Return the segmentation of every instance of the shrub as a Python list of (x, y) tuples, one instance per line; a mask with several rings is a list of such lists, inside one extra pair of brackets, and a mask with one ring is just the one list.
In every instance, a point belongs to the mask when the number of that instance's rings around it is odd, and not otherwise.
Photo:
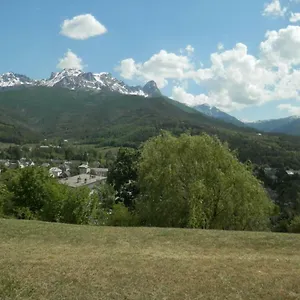
[(295, 216), (293, 220), (292, 220), (290, 225), (288, 229), (289, 229), (289, 232), (294, 233), (300, 233), (300, 216)]

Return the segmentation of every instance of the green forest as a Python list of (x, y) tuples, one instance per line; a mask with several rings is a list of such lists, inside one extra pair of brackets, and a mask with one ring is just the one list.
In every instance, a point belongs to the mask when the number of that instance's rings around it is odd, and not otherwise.
[[(276, 202), (272, 201), (261, 181), (253, 175), (254, 168), (250, 163), (244, 164), (239, 161), (235, 152), (231, 151), (227, 144), (223, 144), (218, 138), (204, 134), (196, 136), (184, 134), (177, 137), (163, 130), (158, 136), (150, 139), (138, 149), (121, 148), (111, 166), (106, 183), (101, 185), (93, 192), (86, 188), (71, 188), (50, 177), (46, 169), (39, 167), (31, 167), (13, 170), (6, 170), (1, 173), (0, 209), (2, 216), (23, 219), (33, 219), (45, 221), (78, 224), (124, 226), (150, 226), (233, 230), (280, 231), (299, 232), (300, 209), (298, 191), (299, 179), (293, 181), (279, 177), (281, 184), (278, 188), (279, 197)], [(287, 206), (287, 201), (294, 202)], [(284, 191), (282, 196), (279, 191)]]
[(270, 134), (264, 133), (260, 135), (253, 129), (235, 126), (206, 116), (191, 108), (165, 97), (147, 98), (139, 96), (125, 95), (104, 91), (99, 93), (84, 91), (75, 91), (59, 88), (34, 87), (0, 92), (0, 142), (21, 145), (38, 144), (45, 139), (52, 140), (62, 140), (67, 139), (75, 143), (85, 145), (89, 144), (95, 147), (129, 147), (137, 149), (140, 145), (151, 137), (158, 135), (161, 130), (166, 130), (178, 136), (183, 133), (188, 133), (192, 135), (197, 135), (205, 132), (211, 135), (216, 135), (223, 142), (227, 142), (230, 148), (237, 151), (237, 155), (242, 162), (250, 160), (253, 164), (300, 169), (300, 137), (293, 137), (282, 134)]

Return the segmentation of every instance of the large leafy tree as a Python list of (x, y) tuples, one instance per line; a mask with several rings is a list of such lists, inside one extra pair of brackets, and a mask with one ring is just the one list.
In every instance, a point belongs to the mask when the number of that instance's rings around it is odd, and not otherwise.
[(108, 174), (107, 182), (113, 186), (116, 191), (116, 196), (117, 202), (122, 202), (126, 207), (133, 208), (135, 199), (138, 194), (137, 179), (137, 168), (139, 153), (137, 150), (128, 148), (121, 148), (118, 152), (117, 157), (115, 161), (111, 167)]
[(211, 229), (246, 230), (255, 230), (266, 229), (269, 217), (272, 212), (273, 206), (270, 201), (260, 183), (252, 174), (251, 168), (239, 162), (235, 154), (231, 151), (217, 139), (204, 134), (200, 136), (192, 136), (184, 134), (177, 138), (164, 131), (161, 135), (146, 142), (142, 151), (138, 170), (140, 193), (138, 209), (145, 224), (153, 226), (187, 227)]

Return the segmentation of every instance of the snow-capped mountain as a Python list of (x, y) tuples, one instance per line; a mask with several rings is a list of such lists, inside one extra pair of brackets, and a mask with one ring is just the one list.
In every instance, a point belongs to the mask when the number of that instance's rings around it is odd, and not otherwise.
[(24, 75), (17, 74), (10, 72), (9, 72), (1, 75), (0, 76), (0, 87), (4, 88), (9, 87), (11, 87), (23, 85), (34, 85), (36, 82), (33, 80)]
[(208, 116), (215, 118), (220, 119), (228, 123), (231, 123), (238, 126), (243, 126), (244, 128), (245, 124), (243, 122), (232, 116), (222, 111), (216, 107), (210, 105), (205, 103), (200, 105), (194, 106), (194, 109)]
[(79, 89), (100, 91), (104, 89), (124, 94), (137, 95), (148, 97), (156, 96), (160, 92), (154, 81), (149, 81), (143, 89), (141, 86), (128, 86), (122, 81), (115, 78), (109, 73), (97, 73), (85, 72), (75, 69), (65, 69), (59, 72), (52, 73), (49, 79), (41, 80), (32, 80), (26, 76), (12, 73), (7, 73), (0, 76), (0, 88), (10, 88), (24, 86), (36, 86), (59, 87), (67, 88), (73, 90)]

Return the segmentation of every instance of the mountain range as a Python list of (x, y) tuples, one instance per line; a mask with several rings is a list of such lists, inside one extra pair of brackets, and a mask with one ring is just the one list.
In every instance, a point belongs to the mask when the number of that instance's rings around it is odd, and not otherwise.
[(97, 73), (85, 72), (75, 69), (65, 69), (60, 72), (52, 73), (49, 79), (35, 80), (23, 75), (10, 72), (0, 75), (0, 89), (4, 90), (22, 87), (35, 87), (39, 86), (50, 87), (58, 87), (67, 88), (73, 90), (89, 90), (100, 91), (107, 90), (129, 95), (137, 95), (149, 97), (162, 95), (154, 81), (149, 81), (144, 87), (138, 86), (128, 86), (122, 81), (115, 78), (109, 73), (101, 72), (103, 73)]
[(178, 107), (187, 112), (191, 112), (195, 110), (209, 117), (216, 119), (241, 127), (250, 127), (263, 132), (275, 132), (296, 135), (300, 135), (300, 118), (293, 116), (292, 117), (254, 122), (243, 122), (216, 107), (205, 104), (197, 105), (192, 108), (163, 96), (161, 92), (154, 81), (150, 81), (143, 86), (130, 86), (115, 78), (109, 73), (104, 72), (100, 73), (85, 72), (75, 69), (65, 69), (59, 72), (53, 72), (48, 79), (37, 80), (29, 78), (28, 76), (10, 72), (0, 75), (0, 91), (6, 91), (21, 88), (45, 87), (52, 88), (66, 88), (75, 91), (102, 92), (111, 92), (126, 95), (132, 95), (146, 97), (163, 97), (168, 102)]
[(225, 121), (226, 122), (242, 127), (250, 127), (255, 129), (259, 131), (273, 133), (281, 133), (300, 136), (300, 116), (292, 116), (284, 118), (275, 119), (267, 120), (262, 120), (254, 122), (243, 122), (234, 117), (229, 114), (222, 111), (215, 107), (208, 104), (202, 104), (200, 105), (194, 106), (194, 109), (208, 116)]
[(33, 80), (25, 76), (12, 73), (6, 73), (0, 77), (1, 90), (0, 95), (0, 142), (9, 143), (37, 143), (45, 139), (67, 139), (71, 142), (113, 147), (117, 146), (136, 147), (151, 137), (156, 135), (162, 130), (167, 130), (176, 135), (183, 133), (197, 134), (204, 133), (217, 135), (221, 141), (226, 141), (232, 150), (236, 150), (241, 161), (249, 160), (260, 165), (265, 164), (276, 167), (289, 166), (300, 169), (300, 137), (294, 137), (276, 134), (267, 134), (259, 135), (257, 130), (243, 124), (218, 109), (204, 105), (196, 109), (175, 101), (161, 94), (154, 81), (150, 81), (143, 87), (131, 87), (116, 79), (107, 73), (86, 73), (75, 70), (64, 70), (57, 73), (53, 73), (48, 80)]

